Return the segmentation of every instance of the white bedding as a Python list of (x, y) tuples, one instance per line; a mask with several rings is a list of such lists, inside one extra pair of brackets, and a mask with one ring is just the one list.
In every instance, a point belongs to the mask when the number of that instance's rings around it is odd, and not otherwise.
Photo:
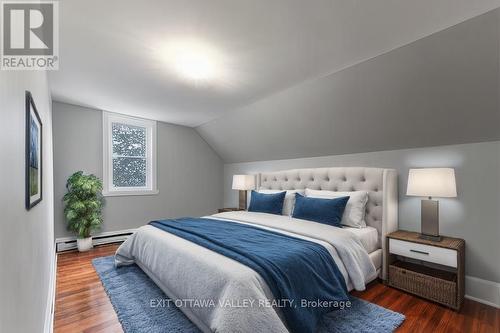
[(378, 249), (368, 254), (369, 255), (371, 260), (378, 272), (380, 273), (380, 272), (382, 268), (383, 255), (383, 251), (382, 249)]
[[(147, 225), (140, 228), (120, 246), (116, 253), (116, 262), (117, 266), (137, 263), (169, 297), (175, 300), (215, 300), (215, 306), (193, 306), (188, 302), (179, 308), (204, 332), (287, 332), (286, 326), (281, 319), (279, 309), (267, 306), (257, 305), (260, 300), (270, 300), (274, 298), (267, 285), (260, 275), (245, 265), (193, 243), (158, 229), (152, 226)], [(376, 270), (367, 252), (358, 238), (352, 232), (322, 224), (283, 216), (240, 211), (242, 212), (229, 212), (213, 215), (208, 218), (225, 219), (241, 223), (247, 223), (309, 240), (323, 245), (332, 256), (348, 284), (359, 290), (364, 290), (366, 282), (371, 281), (376, 275)], [(232, 302), (250, 299), (256, 300), (256, 305), (239, 307), (233, 306), (219, 306), (227, 301)]]
[(358, 228), (346, 227), (342, 228), (354, 234), (360, 241), (367, 252), (371, 253), (380, 248), (379, 243), (378, 231), (374, 227), (367, 226), (363, 228)]

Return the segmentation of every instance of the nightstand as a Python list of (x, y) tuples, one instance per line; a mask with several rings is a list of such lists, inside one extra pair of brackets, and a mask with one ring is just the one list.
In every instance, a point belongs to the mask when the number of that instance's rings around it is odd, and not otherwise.
[(218, 213), (228, 212), (235, 211), (243, 211), (243, 209), (237, 208), (219, 208), (218, 211)]
[(465, 240), (443, 236), (441, 241), (434, 241), (419, 238), (420, 233), (399, 230), (388, 235), (386, 239), (387, 262), (386, 262), (388, 274), (386, 283), (391, 286), (447, 306), (458, 311), (463, 303), (465, 288)]

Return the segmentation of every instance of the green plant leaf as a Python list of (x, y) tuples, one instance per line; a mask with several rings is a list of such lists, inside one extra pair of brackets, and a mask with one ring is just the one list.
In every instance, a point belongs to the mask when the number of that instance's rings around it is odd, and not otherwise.
[(84, 238), (89, 237), (92, 231), (100, 227), (103, 221), (101, 212), (104, 201), (102, 194), (102, 181), (94, 175), (85, 175), (82, 171), (78, 171), (69, 177), (67, 181), (66, 187), (68, 191), (63, 197), (64, 208), (64, 212), (69, 230), (75, 232), (79, 237)]

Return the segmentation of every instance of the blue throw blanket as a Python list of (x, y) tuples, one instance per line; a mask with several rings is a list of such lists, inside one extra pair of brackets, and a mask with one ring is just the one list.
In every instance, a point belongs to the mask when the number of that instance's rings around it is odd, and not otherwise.
[(311, 333), (316, 331), (317, 325), (324, 314), (336, 309), (340, 305), (336, 302), (348, 302), (347, 288), (343, 277), (332, 257), (326, 249), (317, 243), (248, 225), (232, 222), (201, 218), (181, 218), (177, 219), (150, 222), (151, 225), (237, 261), (253, 269), (264, 279), (271, 290), (276, 301), (280, 301), (282, 305), (287, 305), (282, 309), (288, 328), (295, 333)]

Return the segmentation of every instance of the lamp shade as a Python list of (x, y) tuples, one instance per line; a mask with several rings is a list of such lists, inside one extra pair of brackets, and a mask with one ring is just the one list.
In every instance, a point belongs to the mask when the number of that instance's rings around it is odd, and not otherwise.
[(422, 168), (420, 169), (410, 169), (408, 178), (407, 195), (412, 196), (439, 197), (456, 197), (457, 195), (455, 175), (454, 169), (450, 168)]
[(253, 175), (233, 175), (232, 189), (237, 190), (250, 190), (255, 189), (255, 176)]

